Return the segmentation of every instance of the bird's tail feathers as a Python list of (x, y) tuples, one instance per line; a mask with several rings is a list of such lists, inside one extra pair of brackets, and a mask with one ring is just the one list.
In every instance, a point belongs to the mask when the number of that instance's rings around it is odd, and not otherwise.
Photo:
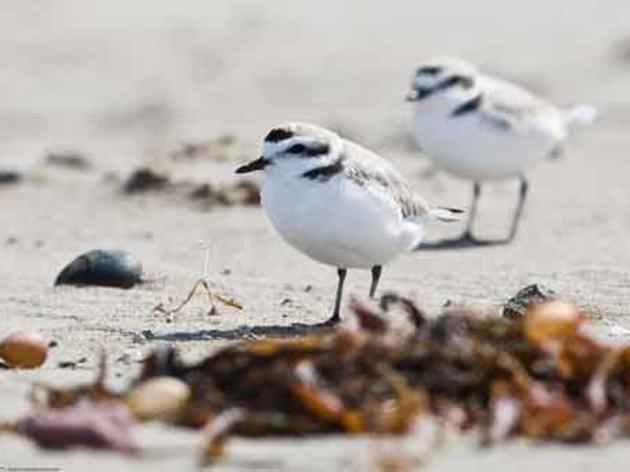
[(586, 104), (581, 104), (583, 105), (578, 105), (566, 110), (566, 120), (569, 125), (577, 124), (580, 125), (587, 125), (593, 123), (597, 118), (599, 113), (595, 106)]
[(447, 208), (440, 207), (431, 209), (430, 213), (431, 217), (437, 220), (444, 222), (454, 222), (460, 220), (464, 210), (453, 208)]

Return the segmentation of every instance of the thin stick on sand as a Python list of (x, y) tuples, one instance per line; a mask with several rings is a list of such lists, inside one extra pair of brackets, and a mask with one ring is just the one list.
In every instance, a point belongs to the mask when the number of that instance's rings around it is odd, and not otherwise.
[(166, 308), (162, 302), (154, 307), (153, 311), (164, 314), (167, 316), (166, 322), (173, 322), (174, 316), (178, 313), (189, 303), (200, 288), (206, 293), (210, 306), (209, 314), (215, 314), (217, 310), (214, 302), (217, 301), (225, 305), (239, 310), (243, 309), (243, 305), (235, 300), (212, 293), (210, 289), (208, 281), (209, 260), (210, 248), (202, 241), (201, 246), (204, 251), (203, 276), (197, 280), (183, 301), (173, 308)]

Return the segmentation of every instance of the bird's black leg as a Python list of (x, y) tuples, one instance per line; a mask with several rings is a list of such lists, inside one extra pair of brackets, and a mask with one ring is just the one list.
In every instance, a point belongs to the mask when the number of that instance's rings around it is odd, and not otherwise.
[(369, 293), (369, 297), (372, 298), (374, 297), (380, 278), (382, 271), (382, 266), (378, 265), (374, 265), (371, 270), (372, 280)]
[(474, 242), (476, 240), (473, 235), (472, 231), (477, 212), (478, 204), (481, 194), (481, 183), (475, 180), (473, 187), (473, 196), (469, 211), (468, 219), (465, 231), (461, 237), (462, 241)]
[(511, 242), (515, 238), (523, 211), (528, 192), (529, 185), (528, 182), (524, 176), (520, 176), (520, 184), (519, 199), (508, 238), (507, 237), (506, 242)]
[(347, 269), (343, 268), (338, 268), (337, 272), (338, 274), (338, 283), (336, 296), (335, 303), (332, 316), (324, 324), (331, 325), (337, 324), (340, 320), (340, 310), (342, 298), (343, 288), (344, 283), (347, 272)]
[(474, 182), (473, 192), (473, 196), (469, 211), (469, 216), (465, 231), (461, 236), (456, 239), (445, 240), (434, 243), (423, 244), (421, 247), (426, 250), (480, 247), (487, 246), (503, 245), (511, 242), (516, 235), (528, 192), (528, 183), (525, 177), (521, 175), (520, 180), (520, 191), (518, 204), (513, 219), (509, 235), (504, 239), (482, 240), (478, 239), (474, 236), (472, 231), (478, 208), (478, 204), (481, 194), (481, 182)]

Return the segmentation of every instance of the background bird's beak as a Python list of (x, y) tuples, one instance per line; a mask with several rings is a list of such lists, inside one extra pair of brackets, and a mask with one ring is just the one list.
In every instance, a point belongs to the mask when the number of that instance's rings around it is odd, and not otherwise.
[(270, 162), (266, 159), (262, 157), (257, 159), (236, 169), (235, 173), (239, 174), (248, 173), (264, 169)]
[(419, 92), (417, 89), (413, 89), (406, 95), (405, 100), (405, 101), (410, 102), (414, 102), (419, 100), (420, 96)]

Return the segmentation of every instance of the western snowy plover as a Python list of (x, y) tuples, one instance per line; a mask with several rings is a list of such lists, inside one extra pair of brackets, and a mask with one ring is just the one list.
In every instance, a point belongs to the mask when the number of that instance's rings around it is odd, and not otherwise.
[(417, 69), (407, 100), (415, 103), (415, 117), (414, 132), (417, 144), (428, 154), (441, 169), (474, 182), (473, 198), (465, 233), (458, 241), (462, 243), (477, 244), (482, 243), (473, 237), (472, 228), (483, 181), (506, 179), (515, 177), (520, 179), (520, 195), (508, 238), (504, 242), (512, 241), (516, 233), (529, 186), (523, 172), (531, 165), (557, 152), (566, 140), (570, 125), (577, 123), (589, 123), (596, 117), (595, 107), (583, 105), (568, 109), (559, 108), (516, 85), (480, 72), (471, 65), (457, 59), (445, 58), (426, 62)]
[(288, 123), (273, 128), (265, 138), (260, 158), (238, 168), (237, 174), (263, 170), (262, 205), (276, 229), (288, 243), (317, 261), (336, 267), (338, 271), (338, 284), (333, 312), (327, 324), (338, 323), (344, 281), (348, 268), (371, 269), (372, 279), (369, 295), (374, 296), (380, 278), (382, 266), (399, 254), (417, 247), (422, 238), (424, 223), (433, 220), (456, 221), (461, 210), (430, 207), (421, 197), (414, 193), (407, 183), (386, 160), (353, 142), (344, 139), (335, 133), (315, 125), (300, 123)]

